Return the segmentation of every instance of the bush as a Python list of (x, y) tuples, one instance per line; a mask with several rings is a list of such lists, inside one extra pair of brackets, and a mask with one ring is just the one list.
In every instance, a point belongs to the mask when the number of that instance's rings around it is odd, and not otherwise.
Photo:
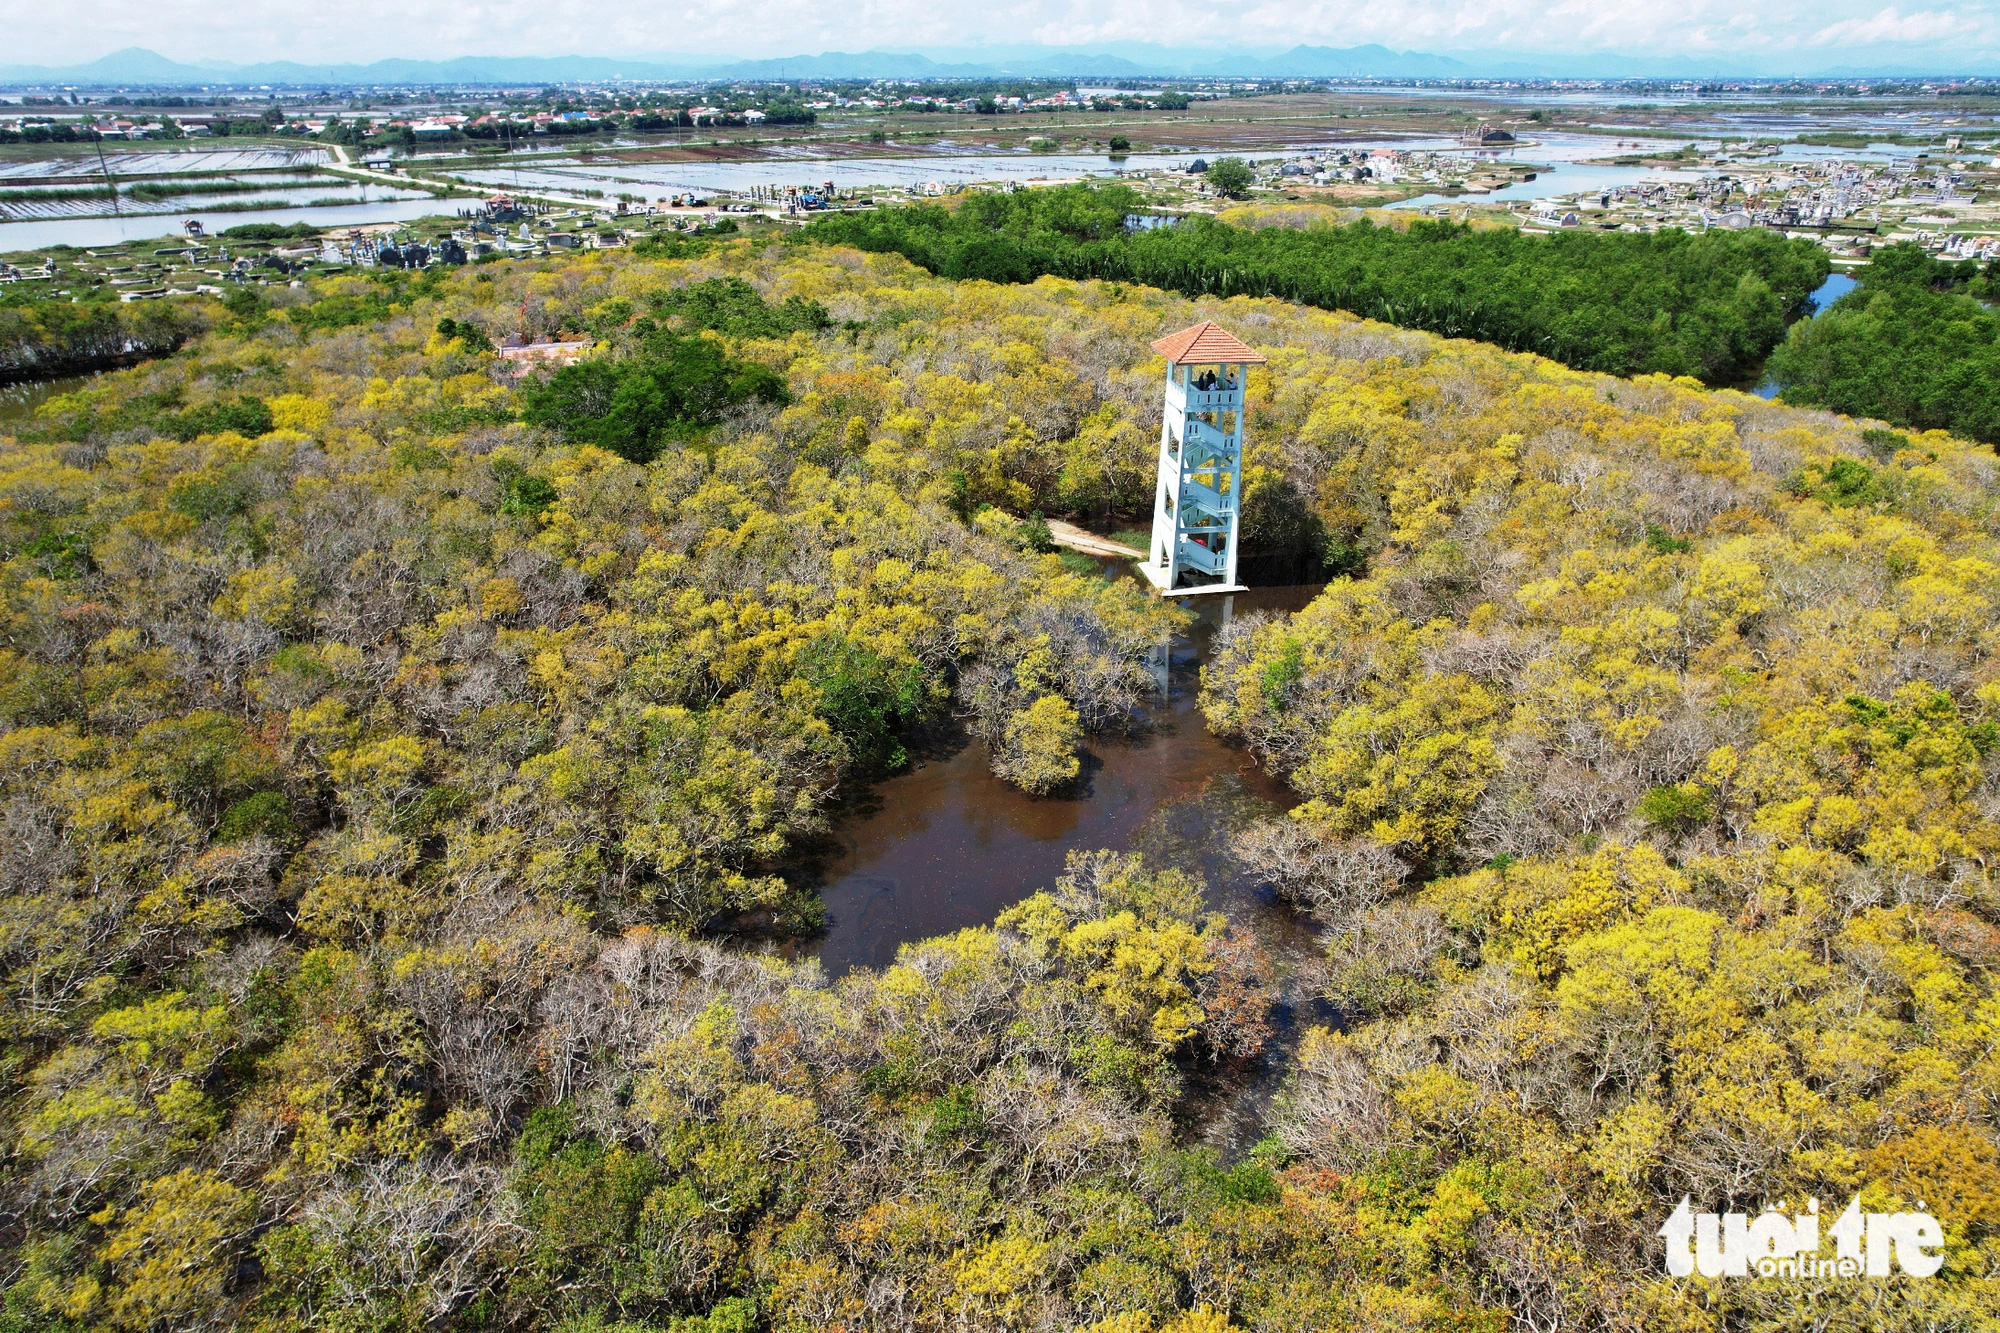
[(486, 352), (494, 349), (490, 338), (482, 327), (470, 321), (457, 321), (447, 317), (437, 321), (436, 330), (441, 339), (461, 341), (469, 352)]
[(274, 427), (274, 418), (269, 406), (261, 399), (245, 394), (233, 403), (217, 402), (159, 418), (158, 427), (163, 435), (181, 442), (189, 442), (200, 436), (231, 432), (254, 438), (270, 432)]
[(776, 403), (787, 400), (784, 382), (767, 367), (734, 361), (712, 340), (661, 330), (647, 337), (639, 353), (623, 360), (591, 359), (567, 367), (522, 389), (522, 419), (530, 424), (549, 427), (578, 442), (594, 444), (635, 463), (647, 463), (671, 443), (686, 443), (721, 420), (728, 408), (752, 401)]
[(1685, 554), (1692, 550), (1692, 542), (1689, 538), (1678, 537), (1656, 523), (1647, 523), (1645, 530), (1645, 545), (1653, 552), (1660, 555)]
[(686, 331), (713, 329), (737, 338), (782, 338), (797, 330), (813, 332), (826, 328), (832, 322), (823, 304), (795, 295), (776, 305), (767, 303), (752, 285), (737, 277), (719, 277), (672, 289), (653, 298), (651, 303), (657, 312), (678, 317)]
[(287, 318), (302, 331), (344, 328), (376, 323), (388, 318), (390, 302), (387, 297), (378, 293), (371, 292), (363, 294), (338, 294), (324, 297), (312, 304), (292, 307), (286, 311)]
[(265, 791), (252, 794), (230, 805), (223, 813), (214, 836), (218, 842), (231, 842), (261, 835), (283, 843), (297, 830), (289, 799), (282, 792)]
[(321, 235), (322, 229), (307, 223), (282, 224), (268, 223), (253, 223), (234, 226), (220, 232), (221, 239), (240, 242), (274, 242), (287, 240), (308, 239)]
[(1897, 453), (1912, 446), (1907, 436), (1898, 432), (1876, 428), (1866, 428), (1861, 433), (1861, 442), (1874, 457), (1883, 462), (1892, 461)]
[(1787, 489), (1798, 498), (1815, 498), (1833, 508), (1848, 508), (1872, 504), (1886, 498), (1888, 493), (1882, 476), (1865, 464), (1851, 458), (1838, 457), (1804, 465), (1787, 476)]
[(545, 478), (526, 472), (513, 462), (504, 460), (493, 465), (492, 471), (501, 488), (499, 512), (512, 517), (537, 518), (560, 498), (555, 487)]
[(819, 689), (819, 713), (847, 742), (852, 762), (867, 776), (897, 771), (908, 762), (908, 754), (900, 736), (920, 718), (928, 698), (928, 683), (919, 662), (893, 663), (860, 643), (839, 634), (827, 634), (809, 643), (798, 659), (799, 674)]
[(1699, 787), (1683, 783), (1652, 788), (1639, 802), (1638, 814), (1656, 830), (1673, 835), (1686, 835), (1706, 823), (1714, 816), (1714, 802), (1711, 794)]
[(1011, 715), (1006, 723), (1001, 753), (996, 759), (995, 770), (1004, 778), (1033, 795), (1047, 795), (1066, 787), (1079, 776), (1082, 733), (1078, 711), (1062, 696), (1050, 694), (1035, 701), (1032, 705)]
[(241, 319), (248, 319), (257, 315), (265, 308), (266, 302), (257, 288), (248, 286), (237, 286), (228, 291), (223, 298), (224, 306), (232, 316)]

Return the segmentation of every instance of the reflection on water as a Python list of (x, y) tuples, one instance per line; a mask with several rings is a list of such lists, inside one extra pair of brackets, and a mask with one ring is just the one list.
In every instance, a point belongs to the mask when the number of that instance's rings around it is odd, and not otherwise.
[(52, 397), (76, 391), (88, 385), (96, 375), (81, 375), (0, 385), (0, 432), (10, 432), (32, 419), (37, 409)]
[[(1823, 313), (1836, 301), (1858, 286), (1858, 280), (1846, 273), (1836, 272), (1831, 274), (1808, 297), (1809, 318), (1814, 318)], [(1774, 400), (1780, 390), (1776, 381), (1766, 376), (1757, 385), (1753, 391), (1757, 397)]]
[[(1287, 808), (1297, 799), (1242, 750), (1211, 735), (1195, 705), (1199, 667), (1222, 615), (1301, 608), (1318, 589), (1298, 586), (1191, 600), (1200, 619), (1172, 648), (1167, 697), (1151, 716), (1151, 728), (1136, 737), (1093, 739), (1082, 786), (1072, 798), (1032, 799), (990, 774), (986, 747), (978, 741), (876, 785), (867, 806), (836, 829), (838, 848), (818, 869), (828, 920), (818, 954), (830, 974), (892, 962), (899, 945), (990, 921), (1005, 908), (1054, 882), (1069, 850), (1136, 849), (1203, 874), (1217, 906), (1235, 918), (1274, 910), (1236, 877), (1222, 850), (1231, 832), (1254, 817)], [(1298, 930), (1289, 912), (1280, 912), (1287, 930)]]
[(1173, 643), (1151, 729), (1132, 739), (1094, 739), (1083, 787), (1070, 799), (1031, 799), (990, 774), (986, 747), (976, 742), (876, 786), (868, 807), (838, 827), (838, 851), (820, 867), (820, 887), (829, 915), (818, 956), (830, 974), (892, 962), (899, 945), (992, 921), (1002, 910), (1054, 882), (1070, 850), (1116, 849), (1142, 852), (1152, 865), (1182, 868), (1203, 878), (1213, 906), (1250, 933), (1276, 967), (1275, 1037), (1260, 1057), (1245, 1062), (1197, 1063), (1176, 1114), (1186, 1133), (1234, 1161), (1257, 1143), (1304, 1024), (1338, 1021), (1313, 992), (1317, 948), (1311, 923), (1247, 876), (1226, 850), (1233, 835), (1252, 821), (1289, 809), (1298, 799), (1242, 750), (1212, 736), (1195, 704), (1201, 666), (1224, 616), (1299, 610), (1319, 589), (1304, 585), (1192, 600), (1199, 621)]

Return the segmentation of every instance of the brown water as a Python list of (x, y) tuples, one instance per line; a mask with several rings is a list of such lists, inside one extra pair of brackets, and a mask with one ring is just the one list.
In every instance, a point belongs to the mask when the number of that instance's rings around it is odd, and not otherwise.
[(1054, 883), (1070, 850), (1139, 850), (1154, 865), (1180, 867), (1205, 880), (1212, 905), (1255, 936), (1278, 970), (1277, 1036), (1260, 1060), (1198, 1070), (1180, 1114), (1191, 1135), (1234, 1158), (1256, 1142), (1303, 1021), (1335, 1021), (1313, 996), (1311, 977), (1318, 950), (1311, 924), (1300, 912), (1276, 900), (1227, 853), (1230, 837), (1252, 821), (1290, 809), (1299, 799), (1242, 749), (1211, 734), (1196, 705), (1200, 673), (1217, 627), (1235, 615), (1299, 610), (1320, 590), (1317, 585), (1260, 589), (1232, 596), (1189, 599), (1199, 619), (1162, 654), (1163, 692), (1135, 736), (1092, 739), (1079, 788), (1067, 798), (1034, 799), (991, 775), (987, 748), (977, 740), (876, 785), (865, 804), (836, 826), (833, 851), (817, 867), (816, 881), (828, 913), (817, 954), (830, 974), (892, 962), (900, 945), (992, 921), (1002, 910)]
[(1165, 692), (1137, 736), (1093, 738), (1078, 789), (1068, 797), (1032, 798), (991, 774), (987, 746), (977, 741), (875, 785), (865, 804), (836, 828), (837, 850), (817, 867), (828, 924), (817, 953), (830, 974), (892, 962), (900, 945), (991, 921), (1004, 909), (1054, 882), (1070, 850), (1137, 850), (1204, 875), (1217, 909), (1237, 915), (1275, 910), (1241, 882), (1221, 848), (1233, 831), (1251, 819), (1290, 808), (1297, 798), (1243, 750), (1212, 735), (1196, 706), (1199, 668), (1223, 619), (1259, 610), (1290, 611), (1304, 606), (1319, 588), (1300, 586), (1189, 600), (1199, 620), (1171, 645)]
[(50, 398), (86, 387), (96, 377), (92, 375), (78, 375), (0, 385), (0, 430), (11, 430), (33, 419), (35, 411)]

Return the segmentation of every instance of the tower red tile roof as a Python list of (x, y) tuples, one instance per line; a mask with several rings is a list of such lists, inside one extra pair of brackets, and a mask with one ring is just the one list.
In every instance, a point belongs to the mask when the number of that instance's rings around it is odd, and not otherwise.
[(1151, 347), (1173, 364), (1262, 364), (1268, 359), (1212, 321), (1204, 321), (1151, 343)]

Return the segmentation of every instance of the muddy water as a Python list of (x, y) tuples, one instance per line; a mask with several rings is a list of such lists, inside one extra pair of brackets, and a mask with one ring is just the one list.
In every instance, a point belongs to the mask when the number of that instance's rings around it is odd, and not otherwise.
[(95, 374), (88, 374), (6, 384), (0, 384), (0, 432), (9, 431), (33, 420), (36, 410), (52, 397), (73, 392), (88, 386), (95, 378)]
[(977, 740), (876, 785), (868, 803), (837, 828), (838, 850), (817, 868), (828, 924), (817, 953), (830, 974), (892, 962), (900, 945), (990, 921), (1005, 908), (1054, 882), (1069, 850), (1147, 850), (1206, 875), (1219, 910), (1266, 910), (1231, 877), (1219, 846), (1243, 821), (1290, 807), (1296, 799), (1245, 751), (1211, 735), (1196, 706), (1200, 667), (1223, 617), (1300, 608), (1317, 592), (1317, 587), (1293, 587), (1190, 600), (1199, 621), (1173, 642), (1164, 695), (1137, 736), (1092, 739), (1078, 790), (1065, 798), (1033, 798), (991, 775), (987, 748)]
[(1253, 1144), (1302, 1020), (1325, 1021), (1306, 983), (1317, 951), (1309, 922), (1246, 876), (1226, 851), (1231, 836), (1251, 821), (1289, 809), (1298, 799), (1243, 750), (1211, 735), (1196, 705), (1200, 671), (1217, 627), (1230, 617), (1300, 609), (1318, 592), (1313, 585), (1190, 600), (1199, 620), (1169, 646), (1163, 690), (1140, 735), (1092, 740), (1080, 788), (1068, 798), (1031, 799), (990, 774), (987, 747), (975, 741), (877, 785), (868, 803), (838, 826), (834, 851), (817, 869), (828, 925), (817, 951), (829, 974), (892, 962), (900, 945), (991, 921), (1006, 908), (1054, 882), (1069, 851), (1105, 848), (1143, 852), (1152, 864), (1184, 868), (1206, 881), (1213, 906), (1255, 934), (1279, 972), (1278, 1037), (1261, 1062), (1205, 1071), (1183, 1112), (1194, 1135), (1233, 1156)]

